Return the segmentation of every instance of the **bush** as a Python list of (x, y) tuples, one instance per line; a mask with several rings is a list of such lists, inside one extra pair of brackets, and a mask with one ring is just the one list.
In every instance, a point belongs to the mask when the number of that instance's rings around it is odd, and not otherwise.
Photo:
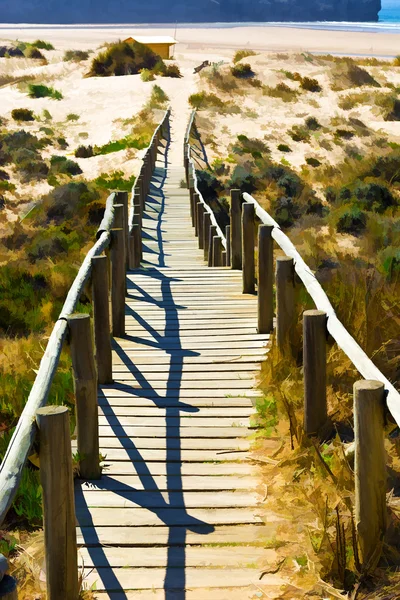
[(166, 67), (164, 74), (165, 77), (177, 78), (181, 78), (182, 76), (178, 65), (176, 64), (168, 64)]
[(238, 78), (242, 78), (244, 79), (254, 77), (254, 73), (250, 64), (244, 63), (240, 63), (231, 68), (231, 72), (234, 77)]
[(281, 196), (272, 200), (271, 205), (273, 216), (280, 226), (286, 228), (291, 227), (295, 222), (302, 214), (302, 212), (298, 202), (293, 198), (285, 196)]
[(255, 51), (249, 50), (244, 49), (242, 50), (237, 50), (235, 54), (233, 60), (234, 65), (244, 58), (257, 55)]
[(380, 84), (364, 69), (355, 64), (351, 58), (334, 64), (332, 71), (332, 76), (333, 80), (332, 89), (337, 91), (353, 87), (371, 86), (376, 87), (380, 87)]
[(113, 171), (115, 172), (102, 174), (95, 179), (95, 185), (99, 187), (108, 190), (112, 190), (131, 191), (134, 184), (135, 184), (136, 178), (133, 174), (129, 179), (122, 171)]
[(65, 174), (73, 176), (77, 175), (82, 173), (80, 166), (75, 162), (63, 156), (52, 155), (50, 163), (51, 163), (51, 168), (52, 174)]
[(20, 109), (16, 109), (12, 110), (11, 114), (12, 118), (16, 121), (34, 121), (35, 119), (33, 111), (29, 109), (21, 108)]
[(65, 61), (71, 61), (78, 62), (86, 60), (89, 58), (89, 54), (87, 51), (77, 50), (69, 50), (65, 52), (63, 59)]
[(143, 69), (140, 74), (143, 82), (149, 82), (154, 80), (155, 78), (155, 76), (153, 72), (147, 69)]
[(284, 144), (279, 144), (277, 147), (278, 150), (282, 152), (288, 153), (292, 152), (291, 148), (288, 145)]
[(385, 121), (400, 121), (400, 100), (397, 98), (391, 98), (391, 105), (388, 109), (384, 118)]
[(76, 158), (86, 158), (94, 156), (94, 151), (92, 146), (90, 145), (87, 146), (81, 145), (75, 150), (74, 154)]
[(74, 113), (69, 113), (67, 116), (67, 120), (75, 122), (79, 120), (80, 116)]
[(388, 208), (395, 206), (398, 204), (396, 199), (387, 187), (384, 185), (376, 183), (365, 183), (357, 185), (352, 192), (362, 209), (375, 212), (382, 213)]
[(315, 168), (321, 166), (322, 163), (317, 159), (313, 157), (309, 157), (305, 159), (307, 164)]
[(29, 59), (36, 59), (45, 60), (45, 58), (43, 54), (36, 48), (30, 45), (25, 49), (24, 53), (25, 57)]
[(29, 44), (33, 47), (50, 51), (55, 49), (53, 45), (50, 43), (43, 40), (37, 40)]
[(318, 80), (311, 78), (307, 77), (303, 77), (300, 83), (301, 88), (305, 90), (305, 91), (316, 92), (320, 92), (322, 89), (320, 85), (319, 84)]
[(321, 127), (320, 123), (318, 121), (315, 117), (308, 117), (305, 121), (306, 128), (313, 131), (319, 130)]
[(263, 91), (264, 95), (271, 97), (279, 98), (285, 102), (291, 102), (297, 100), (298, 94), (297, 90), (293, 89), (284, 83), (282, 82), (278, 84), (277, 83), (276, 87), (264, 86)]
[(224, 108), (224, 103), (219, 97), (212, 93), (209, 94), (205, 92), (197, 92), (199, 93), (192, 94), (189, 98), (189, 103), (193, 108), (200, 109), (204, 109), (212, 107), (213, 108)]
[(169, 100), (168, 96), (161, 87), (155, 84), (152, 89), (152, 92), (148, 104), (151, 109), (157, 108), (163, 108)]
[(131, 42), (119, 42), (109, 45), (108, 48), (93, 59), (88, 76), (91, 77), (97, 76), (101, 77), (114, 76), (121, 76), (137, 74), (143, 69), (147, 69), (152, 70), (160, 60), (164, 64), (160, 57), (156, 54), (148, 47), (135, 41)]
[(251, 154), (253, 158), (261, 158), (265, 154), (270, 154), (270, 149), (264, 141), (254, 138), (249, 138), (245, 135), (238, 135), (237, 138), (237, 143), (233, 145), (233, 152), (239, 155)]
[(288, 131), (288, 133), (293, 140), (297, 142), (309, 142), (310, 140), (310, 135), (308, 130), (305, 126), (301, 125), (296, 125), (292, 127), (292, 129)]
[(352, 131), (343, 129), (337, 129), (335, 133), (335, 136), (345, 139), (349, 140), (349, 139), (353, 138), (355, 134)]
[(42, 84), (29, 84), (29, 97), (34, 98), (40, 98), (49, 97), (53, 99), (60, 100), (63, 98), (62, 94), (58, 91), (51, 87), (48, 87)]
[(355, 206), (345, 206), (337, 220), (336, 228), (339, 233), (346, 233), (355, 235), (359, 235), (365, 231), (367, 222), (367, 216), (362, 210)]

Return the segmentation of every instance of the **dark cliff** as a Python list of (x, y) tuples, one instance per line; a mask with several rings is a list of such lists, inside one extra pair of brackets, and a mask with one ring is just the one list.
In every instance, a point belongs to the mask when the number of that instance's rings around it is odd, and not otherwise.
[(13, 0), (0, 0), (0, 23), (66, 23), (177, 23), (214, 22), (289, 21), (316, 21), (320, 20), (341, 21), (377, 21), (381, 5), (381, 0), (250, 0), (195, 0), (191, 2), (182, 0), (68, 0)]

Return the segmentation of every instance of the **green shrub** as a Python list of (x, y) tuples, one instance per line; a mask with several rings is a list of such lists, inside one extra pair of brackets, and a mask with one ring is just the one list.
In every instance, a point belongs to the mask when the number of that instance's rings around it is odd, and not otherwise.
[(66, 158), (65, 156), (61, 156), (53, 155), (50, 162), (51, 164), (51, 170), (52, 174), (66, 174), (72, 176), (74, 176), (82, 173), (80, 166), (75, 162), (71, 160)]
[(141, 78), (143, 82), (149, 82), (154, 80), (155, 78), (155, 76), (153, 72), (148, 69), (142, 69), (141, 74)]
[(237, 63), (244, 58), (257, 55), (255, 54), (257, 53), (251, 50), (242, 49), (237, 51), (236, 52), (233, 59), (233, 63)]
[(305, 120), (305, 124), (308, 130), (315, 131), (320, 129), (321, 127), (320, 123), (318, 121), (315, 117), (309, 117)]
[(232, 75), (237, 78), (244, 78), (242, 79), (254, 77), (254, 73), (250, 64), (245, 63), (241, 63), (232, 67), (231, 70)]
[(385, 274), (389, 281), (391, 281), (399, 276), (400, 270), (400, 247), (389, 246), (389, 247), (382, 249), (378, 254), (378, 262), (381, 271)]
[(305, 90), (305, 91), (316, 92), (320, 92), (322, 89), (317, 79), (307, 77), (303, 77), (300, 84), (301, 88)]
[(50, 43), (43, 40), (37, 40), (33, 42), (30, 45), (36, 48), (42, 49), (50, 51), (55, 49), (53, 45)]
[(359, 208), (355, 206), (346, 205), (348, 206), (344, 206), (337, 220), (336, 224), (336, 228), (339, 233), (346, 233), (354, 235), (358, 235), (365, 231), (367, 223), (367, 217), (365, 213)]
[(79, 120), (80, 118), (81, 117), (77, 114), (73, 113), (69, 113), (67, 116), (67, 120), (70, 121), (75, 122)]
[(393, 62), (393, 66), (400, 66), (400, 55), (398, 55), (394, 58)]
[(298, 142), (309, 142), (310, 140), (310, 134), (307, 128), (303, 125), (294, 125), (291, 130), (288, 131), (289, 136), (295, 141)]
[(24, 53), (25, 57), (29, 59), (34, 59), (45, 60), (45, 58), (43, 54), (36, 48), (30, 45), (25, 49)]
[(349, 130), (339, 128), (339, 129), (336, 130), (335, 135), (336, 136), (345, 139), (350, 139), (354, 137), (355, 133)]
[(286, 196), (280, 196), (273, 199), (271, 203), (271, 207), (274, 219), (277, 221), (280, 226), (286, 228), (290, 227), (299, 219), (302, 214), (301, 208), (298, 202), (294, 198)]
[(270, 153), (270, 149), (264, 141), (254, 138), (249, 138), (245, 135), (238, 135), (237, 138), (237, 143), (234, 144), (232, 148), (233, 152), (238, 155), (250, 154), (254, 158), (260, 158), (264, 155)]
[(132, 75), (137, 74), (143, 69), (153, 69), (161, 59), (148, 47), (135, 41), (131, 42), (119, 42), (109, 45), (106, 49), (93, 59), (88, 76), (91, 77), (99, 76), (99, 77)]
[(20, 109), (16, 109), (12, 110), (11, 114), (12, 118), (16, 121), (34, 121), (35, 119), (33, 111), (29, 109), (21, 108)]
[(71, 61), (78, 62), (86, 60), (89, 58), (89, 54), (87, 51), (77, 50), (69, 50), (65, 52), (63, 59), (65, 61)]
[(386, 113), (384, 116), (384, 120), (387, 121), (400, 121), (400, 100), (396, 97), (391, 97), (389, 100), (389, 105), (387, 109)]
[(298, 91), (294, 89), (282, 82), (273, 87), (264, 86), (263, 90), (263, 94), (270, 97), (279, 98), (285, 102), (291, 102), (297, 100), (298, 95)]
[(76, 148), (76, 149), (74, 153), (75, 157), (80, 158), (86, 158), (94, 156), (94, 151), (92, 146), (90, 145), (87, 146), (81, 145)]
[(153, 109), (156, 108), (163, 108), (169, 100), (168, 96), (161, 87), (155, 84), (152, 89), (152, 92), (148, 104), (149, 107)]
[(40, 98), (49, 97), (53, 99), (60, 100), (63, 98), (62, 94), (58, 91), (51, 87), (48, 87), (42, 84), (29, 84), (29, 97), (34, 98)]
[(338, 91), (353, 87), (369, 86), (380, 87), (380, 84), (364, 69), (360, 67), (351, 59), (347, 59), (340, 62), (335, 63), (332, 69), (332, 78), (333, 80), (332, 89)]
[(288, 145), (284, 144), (279, 144), (277, 147), (278, 150), (282, 152), (288, 153), (292, 152), (291, 148)]
[(204, 109), (212, 107), (213, 108), (224, 108), (224, 103), (219, 97), (212, 93), (209, 94), (205, 92), (197, 92), (199, 93), (192, 94), (189, 98), (189, 103), (193, 108), (200, 109)]
[(182, 76), (178, 65), (176, 64), (168, 64), (163, 75), (166, 77), (175, 78), (181, 78)]
[(133, 174), (129, 179), (122, 171), (115, 171), (111, 173), (105, 173), (96, 178), (95, 181), (96, 186), (105, 189), (109, 191), (115, 190), (126, 191), (131, 191), (135, 183), (136, 178)]
[(309, 157), (305, 159), (307, 164), (315, 168), (321, 166), (322, 163), (317, 159), (313, 157)]

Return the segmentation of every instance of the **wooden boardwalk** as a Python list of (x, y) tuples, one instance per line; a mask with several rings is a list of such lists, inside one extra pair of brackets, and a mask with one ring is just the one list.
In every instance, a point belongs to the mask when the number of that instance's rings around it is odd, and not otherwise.
[[(118, 600), (135, 598), (194, 600), (236, 600), (253, 597), (260, 574), (259, 561), (269, 557), (261, 543), (271, 535), (259, 514), (256, 469), (248, 460), (250, 424), (256, 392), (253, 388), (266, 350), (267, 336), (256, 333), (257, 304), (255, 296), (242, 295), (242, 273), (224, 268), (207, 268), (191, 226), (188, 190), (180, 187), (185, 171), (180, 165), (168, 164), (168, 151), (157, 165), (143, 220), (144, 251), (142, 269), (127, 274), (126, 317), (126, 337), (114, 341), (113, 361), (114, 385), (99, 387), (100, 451), (105, 457), (102, 481), (76, 484), (76, 510), (78, 522), (78, 539), (88, 587), (96, 582), (96, 598)], [(275, 587), (281, 583), (280, 576), (266, 575), (261, 583)]]

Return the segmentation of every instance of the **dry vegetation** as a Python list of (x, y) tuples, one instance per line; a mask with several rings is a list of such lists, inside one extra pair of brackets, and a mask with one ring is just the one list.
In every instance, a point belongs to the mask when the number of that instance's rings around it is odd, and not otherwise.
[[(237, 188), (252, 193), (285, 230), (326, 291), (341, 321), (382, 371), (396, 386), (400, 379), (400, 178), (400, 131), (397, 127), (397, 103), (398, 67), (383, 61), (357, 61), (330, 57), (257, 55), (242, 59), (251, 67), (252, 77), (236, 78), (228, 64), (203, 71), (198, 94), (217, 94), (220, 106), (201, 105), (196, 121), (199, 155), (204, 144), (210, 166), (199, 160), (199, 181), (209, 202), (217, 202), (226, 216), (230, 189)], [(301, 339), (301, 311), (312, 307), (305, 291), (298, 287), (298, 321), (293, 360), (280, 358), (274, 349), (270, 353), (260, 382), (266, 398), (258, 404), (259, 426), (255, 457), (264, 465), (268, 492), (265, 509), (285, 518), (271, 543), (280, 556), (277, 566), (282, 574), (290, 575), (291, 584), (282, 594), (281, 598), (397, 598), (399, 586), (398, 502), (399, 460), (398, 428), (391, 424), (387, 429), (389, 523), (382, 558), (375, 573), (363, 573), (358, 562), (353, 523), (354, 481), (352, 467), (345, 455), (345, 444), (353, 440), (352, 385), (359, 377), (348, 359), (332, 344), (328, 354), (328, 398), (330, 422), (323, 443), (312, 442), (302, 434), (303, 406)], [(237, 117), (228, 109), (233, 102), (241, 110)], [(223, 115), (216, 120), (214, 111)]]

